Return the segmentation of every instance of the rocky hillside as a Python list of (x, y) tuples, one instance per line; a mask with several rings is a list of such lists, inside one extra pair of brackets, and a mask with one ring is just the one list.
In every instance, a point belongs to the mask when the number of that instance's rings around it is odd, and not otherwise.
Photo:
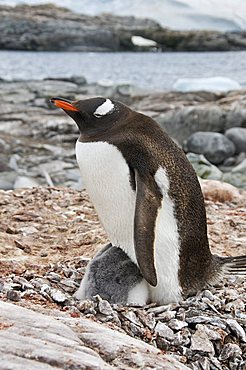
[(65, 186), (80, 189), (82, 185), (74, 153), (74, 145), (78, 135), (77, 128), (73, 121), (60, 110), (53, 107), (49, 102), (50, 97), (58, 95), (70, 99), (83, 99), (93, 96), (104, 96), (119, 100), (129, 105), (134, 109), (153, 117), (184, 149), (200, 177), (207, 179), (223, 180), (241, 188), (246, 188), (246, 115), (246, 92), (242, 90), (225, 93), (198, 92), (194, 93), (171, 92), (159, 93), (140, 93), (131, 86), (98, 83), (92, 84), (87, 84), (85, 78), (77, 76), (62, 80), (49, 79), (41, 81), (0, 81), (0, 147), (2, 155), (0, 161), (0, 189), (12, 189), (24, 186), (51, 185)]
[[(169, 27), (175, 29), (197, 29), (230, 30), (242, 30), (246, 28), (246, 6), (244, 0), (224, 0), (222, 3), (221, 0), (205, 0), (201, 1), (193, 0), (152, 0), (150, 3), (149, 0), (126, 0), (123, 2), (120, 0), (82, 0), (52, 0), (52, 2), (58, 6), (64, 6), (76, 12), (93, 15), (97, 15), (103, 13), (111, 13), (119, 15), (134, 15), (140, 17), (148, 17), (157, 21), (165, 27)], [(2, 3), (12, 5), (23, 3), (23, 0), (3, 0)], [(36, 4), (37, 0), (24, 0), (28, 4)], [(42, 3), (50, 3), (50, 0), (42, 0)], [(217, 12), (214, 11), (216, 8)]]
[[(143, 307), (111, 305), (97, 295), (93, 301), (77, 302), (72, 295), (78, 287), (89, 259), (106, 243), (106, 238), (86, 193), (64, 188), (40, 187), (31, 189), (21, 189), (13, 191), (0, 191), (0, 358), (0, 368), (51, 369), (63, 368), (98, 369), (129, 369), (144, 368), (188, 370), (193, 369), (243, 370), (245, 363), (245, 281), (241, 278), (228, 278), (215, 286), (177, 304), (158, 306), (152, 304)], [(244, 253), (245, 233), (246, 192), (241, 192), (228, 185), (209, 181), (202, 184), (206, 202), (210, 245), (213, 252), (222, 255), (239, 255)]]
[[(216, 31), (175, 31), (164, 28), (154, 21), (147, 19), (135, 18), (131, 16), (123, 17), (108, 15), (91, 16), (78, 14), (64, 8), (59, 8), (50, 4), (34, 6), (22, 5), (14, 7), (4, 6), (0, 6), (0, 49), (13, 50), (32, 50), (39, 51), (43, 50), (88, 51), (124, 51), (159, 50), (166, 51), (170, 50), (175, 51), (199, 51), (246, 50), (246, 31), (220, 33)], [(155, 41), (146, 46), (138, 42), (135, 42), (133, 36), (140, 36)]]
[[(245, 146), (239, 146), (244, 144), (246, 95), (245, 90), (226, 93), (180, 93), (138, 94), (130, 85), (88, 84), (83, 77), (76, 76), (69, 79), (34, 81), (0, 81), (0, 190), (0, 215), (0, 368), (49, 369), (65, 368), (98, 369), (124, 369), (149, 368), (186, 370), (190, 369), (243, 370), (245, 365), (245, 281), (239, 277), (227, 277), (215, 286), (203, 291), (196, 296), (185, 299), (179, 304), (173, 304), (157, 307), (155, 303), (142, 307), (113, 305), (98, 296), (90, 301), (77, 302), (72, 295), (79, 286), (89, 260), (108, 241), (86, 193), (80, 190), (83, 186), (74, 155), (74, 144), (78, 134), (77, 127), (70, 118), (49, 103), (50, 97), (59, 95), (71, 99), (82, 99), (97, 95), (118, 99), (154, 118), (185, 148), (190, 145), (189, 138), (200, 130), (222, 135), (219, 152), (218, 145), (214, 145), (213, 156), (221, 159), (221, 152), (225, 157), (221, 163), (213, 164), (207, 160), (208, 150), (204, 154), (192, 153), (204, 178), (228, 178), (244, 188), (245, 182)], [(231, 256), (245, 254), (246, 204), (246, 191), (218, 181), (200, 180), (206, 202), (209, 241), (212, 252), (220, 255)], [(227, 129), (236, 129), (236, 134), (229, 139)], [(226, 144), (227, 140), (231, 142), (229, 152)]]

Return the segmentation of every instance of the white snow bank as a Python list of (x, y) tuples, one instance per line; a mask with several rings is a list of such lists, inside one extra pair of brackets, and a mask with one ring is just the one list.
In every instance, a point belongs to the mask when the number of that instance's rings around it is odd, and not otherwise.
[(179, 79), (175, 82), (173, 86), (173, 90), (180, 91), (180, 92), (199, 91), (220, 91), (225, 92), (233, 90), (239, 90), (242, 88), (240, 84), (236, 81), (226, 77), (210, 77), (208, 78), (183, 78)]
[(143, 47), (153, 47), (157, 46), (157, 45), (156, 41), (139, 36), (133, 36), (132, 35), (131, 40), (133, 44), (133, 45)]

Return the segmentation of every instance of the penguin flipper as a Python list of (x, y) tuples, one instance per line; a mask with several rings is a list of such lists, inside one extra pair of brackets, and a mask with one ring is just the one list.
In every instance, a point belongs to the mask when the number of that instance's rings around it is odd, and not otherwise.
[(134, 235), (135, 253), (140, 270), (143, 276), (148, 283), (153, 286), (157, 286), (157, 277), (155, 265), (155, 253), (154, 249), (155, 233), (155, 227), (158, 210), (161, 206), (161, 195), (156, 184), (151, 176), (141, 176), (139, 172), (135, 169), (136, 193), (136, 202), (134, 224)]

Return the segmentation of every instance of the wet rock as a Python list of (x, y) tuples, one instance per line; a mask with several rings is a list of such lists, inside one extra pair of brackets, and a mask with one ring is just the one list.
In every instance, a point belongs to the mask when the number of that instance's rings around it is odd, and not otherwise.
[(229, 129), (225, 132), (225, 136), (234, 143), (236, 149), (236, 153), (246, 152), (246, 128), (240, 127), (234, 127)]
[(209, 161), (214, 164), (218, 164), (222, 163), (225, 159), (234, 155), (235, 151), (235, 146), (232, 141), (231, 141), (225, 136), (219, 133), (203, 132), (199, 131), (191, 135), (188, 139), (186, 145), (187, 151), (199, 154), (203, 154), (207, 159)]

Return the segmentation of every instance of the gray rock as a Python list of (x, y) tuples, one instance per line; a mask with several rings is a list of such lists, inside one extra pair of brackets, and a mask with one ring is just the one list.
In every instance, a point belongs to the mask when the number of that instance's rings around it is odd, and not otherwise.
[(22, 368), (28, 370), (39, 369), (43, 370), (50, 369), (64, 368), (71, 369), (92, 369), (92, 370), (120, 368), (121, 369), (149, 368), (173, 370), (188, 370), (187, 367), (171, 356), (162, 354), (160, 350), (142, 341), (130, 337), (117, 331), (114, 331), (93, 321), (82, 318), (77, 319), (65, 314), (57, 312), (58, 320), (48, 316), (11, 304), (0, 301), (0, 321), (1, 325), (0, 336), (0, 348), (1, 368), (18, 369)]
[(100, 300), (98, 304), (98, 306), (99, 312), (103, 314), (104, 315), (112, 315), (113, 311), (111, 306), (108, 301), (104, 300)]
[(14, 188), (14, 184), (18, 175), (17, 174), (16, 172), (12, 171), (7, 172), (3, 171), (5, 172), (0, 172), (0, 189), (7, 190), (11, 190)]
[(199, 154), (203, 154), (210, 162), (214, 164), (218, 164), (222, 163), (225, 159), (230, 157), (234, 155), (235, 151), (235, 145), (228, 138), (223, 135), (219, 133), (209, 132), (203, 132), (199, 131), (191, 135), (188, 139), (186, 145), (188, 151)]
[(88, 368), (96, 370), (101, 369), (112, 369), (112, 367), (108, 364), (93, 350), (83, 345), (78, 337), (69, 327), (54, 319), (36, 312), (19, 307), (8, 303), (0, 302), (0, 321), (5, 324), (0, 332), (0, 346), (1, 368), (5, 369), (7, 368), (16, 369), (20, 368), (28, 370), (41, 369), (74, 368), (84, 369)]
[(174, 337), (174, 333), (172, 329), (170, 328), (165, 324), (161, 322), (158, 322), (155, 328), (155, 332), (160, 336), (168, 340), (172, 340)]
[(234, 173), (240, 173), (245, 174), (246, 172), (246, 160), (245, 158), (242, 162), (235, 167), (234, 168), (232, 171)]
[(39, 184), (36, 179), (25, 176), (18, 176), (15, 181), (14, 184), (14, 189), (25, 188), (30, 188), (34, 187), (39, 186)]
[(223, 175), (221, 171), (215, 166), (210, 163), (202, 154), (188, 153), (187, 152), (187, 157), (190, 162), (195, 170), (198, 176), (204, 179), (222, 180), (222, 175)]
[(7, 143), (6, 142), (6, 141), (1, 138), (0, 139), (0, 148), (1, 152), (4, 152), (9, 150), (10, 149), (10, 145)]
[(227, 182), (237, 187), (245, 189), (246, 187), (246, 159), (244, 159), (240, 164), (233, 168), (231, 172), (225, 173), (224, 173), (222, 177), (222, 181)]
[(15, 290), (9, 290), (7, 293), (7, 299), (11, 300), (12, 301), (17, 302), (21, 300), (21, 297), (19, 292)]
[(220, 360), (223, 361), (227, 360), (227, 359), (235, 357), (235, 356), (243, 354), (242, 353), (242, 351), (238, 345), (234, 343), (226, 343), (223, 348), (219, 357)]
[(245, 127), (246, 117), (246, 108), (243, 106), (241, 106), (239, 101), (238, 101), (234, 103), (230, 110), (226, 112), (225, 119), (225, 123), (224, 125), (225, 129), (229, 129), (233, 127)]
[(187, 107), (183, 107), (179, 109), (174, 110), (170, 110), (166, 113), (162, 113), (155, 118), (160, 125), (164, 128), (171, 137), (173, 137), (181, 144), (193, 133), (199, 131), (203, 131), (222, 132), (224, 125), (224, 112), (220, 107), (216, 106), (202, 107), (204, 106), (189, 106)]
[(213, 355), (215, 354), (214, 348), (212, 343), (209, 339), (207, 333), (205, 333), (201, 327), (201, 325), (192, 336), (191, 339), (191, 350), (201, 352), (209, 353)]
[(236, 149), (236, 153), (246, 152), (246, 128), (240, 127), (234, 127), (229, 129), (225, 132), (225, 136), (234, 143)]
[(244, 329), (242, 327), (236, 320), (232, 319), (228, 319), (227, 322), (232, 332), (236, 334), (236, 335), (241, 341), (246, 343), (246, 335)]
[(187, 322), (178, 320), (176, 319), (171, 319), (168, 324), (170, 328), (172, 328), (174, 330), (181, 330), (183, 328), (188, 326)]

